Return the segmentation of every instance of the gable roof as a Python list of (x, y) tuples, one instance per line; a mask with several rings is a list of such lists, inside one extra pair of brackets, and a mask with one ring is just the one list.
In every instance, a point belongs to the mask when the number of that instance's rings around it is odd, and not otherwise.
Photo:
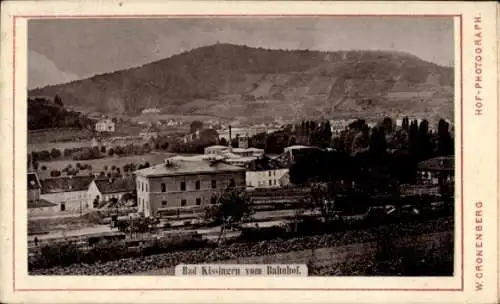
[(74, 176), (70, 177), (66, 177), (52, 178), (45, 179), (41, 181), (42, 189), (42, 194), (57, 193), (65, 192), (84, 191), (88, 190), (90, 184), (94, 178), (94, 176)]
[(256, 159), (250, 163), (248, 164), (247, 169), (251, 171), (264, 171), (282, 169), (286, 168), (287, 167), (275, 160), (264, 157), (265, 158)]
[(36, 208), (51, 207), (58, 205), (56, 204), (43, 199), (40, 199), (36, 200), (29, 200), (27, 204), (28, 204), (28, 209), (34, 209)]
[(192, 159), (188, 157), (168, 159), (166, 163), (156, 165), (151, 167), (136, 171), (135, 174), (148, 177), (157, 176), (172, 176), (176, 175), (199, 174), (226, 172), (233, 172), (244, 171), (245, 169), (240, 167), (231, 165), (224, 163), (220, 160), (210, 160), (194, 156)]
[(135, 178), (133, 177), (121, 177), (119, 178), (103, 178), (95, 179), (94, 182), (101, 193), (102, 194), (129, 192), (133, 191), (136, 187)]
[(27, 176), (27, 184), (28, 190), (33, 190), (40, 189), (41, 187), (41, 185), (37, 175), (35, 172), (29, 172)]
[(440, 157), (437, 157), (420, 162), (417, 164), (418, 169), (432, 171), (454, 171), (455, 167), (454, 160), (454, 156), (444, 156)]

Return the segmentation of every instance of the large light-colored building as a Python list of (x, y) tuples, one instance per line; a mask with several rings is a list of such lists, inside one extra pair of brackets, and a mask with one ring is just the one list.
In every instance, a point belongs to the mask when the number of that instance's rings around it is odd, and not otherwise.
[(245, 186), (245, 168), (234, 166), (224, 163), (219, 160), (211, 160), (198, 157), (169, 158), (164, 163), (144, 169), (135, 172), (139, 213), (143, 212), (145, 217), (156, 217), (161, 210), (175, 209), (177, 210), (188, 209), (193, 206), (202, 206), (216, 203), (217, 196), (229, 187), (242, 188)]
[(289, 169), (283, 166), (277, 162), (271, 159), (267, 158), (262, 158), (256, 160), (252, 162), (247, 166), (246, 177), (247, 188), (272, 188), (281, 186), (281, 180), (284, 175), (288, 173)]
[(103, 119), (99, 121), (98, 121), (95, 126), (97, 132), (115, 132), (115, 123), (110, 119)]
[(40, 198), (52, 203), (58, 205), (59, 211), (64, 212), (81, 212), (89, 208), (87, 201), (87, 193), (89, 186), (94, 178), (94, 176), (70, 176), (68, 177), (52, 178), (41, 180), (42, 189)]
[(208, 155), (221, 155), (224, 153), (229, 151), (231, 147), (219, 145), (212, 145), (214, 146), (209, 146), (204, 149), (204, 153)]

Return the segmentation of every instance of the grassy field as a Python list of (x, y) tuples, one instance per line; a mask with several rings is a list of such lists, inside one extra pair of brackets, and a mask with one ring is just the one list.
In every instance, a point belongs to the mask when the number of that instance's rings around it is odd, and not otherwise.
[[(98, 173), (104, 171), (104, 167), (107, 166), (109, 171), (113, 165), (120, 168), (122, 170), (123, 165), (130, 163), (134, 163), (138, 165), (143, 164), (148, 161), (150, 165), (158, 164), (164, 161), (164, 159), (175, 154), (164, 152), (154, 152), (149, 154), (129, 156), (120, 157), (116, 156), (98, 159), (82, 161), (65, 160), (59, 161), (40, 162), (39, 167), (46, 166), (48, 170), (39, 170), (40, 174), (40, 178), (49, 178), (51, 170), (62, 170), (70, 164), (75, 167), (76, 163), (80, 163), (81, 165), (88, 164), (92, 166), (92, 171)], [(79, 172), (79, 175), (85, 175), (89, 172), (87, 170)]]

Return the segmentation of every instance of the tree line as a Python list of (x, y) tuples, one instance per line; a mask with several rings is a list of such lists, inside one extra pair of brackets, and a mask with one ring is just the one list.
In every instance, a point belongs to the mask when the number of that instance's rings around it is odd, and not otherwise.
[(60, 96), (56, 95), (53, 99), (36, 97), (34, 98), (28, 98), (28, 130), (34, 130), (52, 128), (75, 128), (92, 130), (95, 122), (81, 113), (65, 109), (63, 102)]
[(411, 121), (407, 118), (403, 119), (402, 128), (396, 128), (390, 118), (386, 118), (371, 130), (363, 119), (355, 121), (334, 140), (334, 149), (330, 151), (313, 150), (298, 159), (290, 169), (290, 179), (293, 184), (304, 184), (322, 182), (338, 182), (348, 186), (354, 183), (369, 188), (364, 190), (371, 192), (377, 190), (389, 192), (396, 191), (399, 183), (414, 183), (416, 179), (416, 172), (418, 162), (439, 156), (454, 156), (454, 141), (449, 129), (449, 123), (442, 119), (438, 123), (437, 132), (430, 131), (428, 120), (422, 120), (419, 125), (416, 120)]

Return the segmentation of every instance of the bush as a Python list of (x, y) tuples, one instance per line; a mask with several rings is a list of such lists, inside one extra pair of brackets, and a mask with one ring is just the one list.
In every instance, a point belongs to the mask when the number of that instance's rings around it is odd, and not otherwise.
[(57, 177), (61, 176), (61, 172), (58, 170), (53, 170), (50, 172), (50, 176), (53, 177)]
[(86, 253), (84, 258), (87, 263), (93, 263), (99, 261), (108, 261), (117, 260), (123, 258), (127, 256), (127, 251), (128, 249), (124, 241), (111, 241), (113, 242), (106, 241), (102, 241), (97, 243)]
[(82, 258), (82, 253), (73, 242), (67, 242), (65, 243), (58, 243), (46, 245), (42, 247), (35, 258), (31, 267), (44, 268), (52, 267), (58, 265), (65, 266), (80, 262)]

